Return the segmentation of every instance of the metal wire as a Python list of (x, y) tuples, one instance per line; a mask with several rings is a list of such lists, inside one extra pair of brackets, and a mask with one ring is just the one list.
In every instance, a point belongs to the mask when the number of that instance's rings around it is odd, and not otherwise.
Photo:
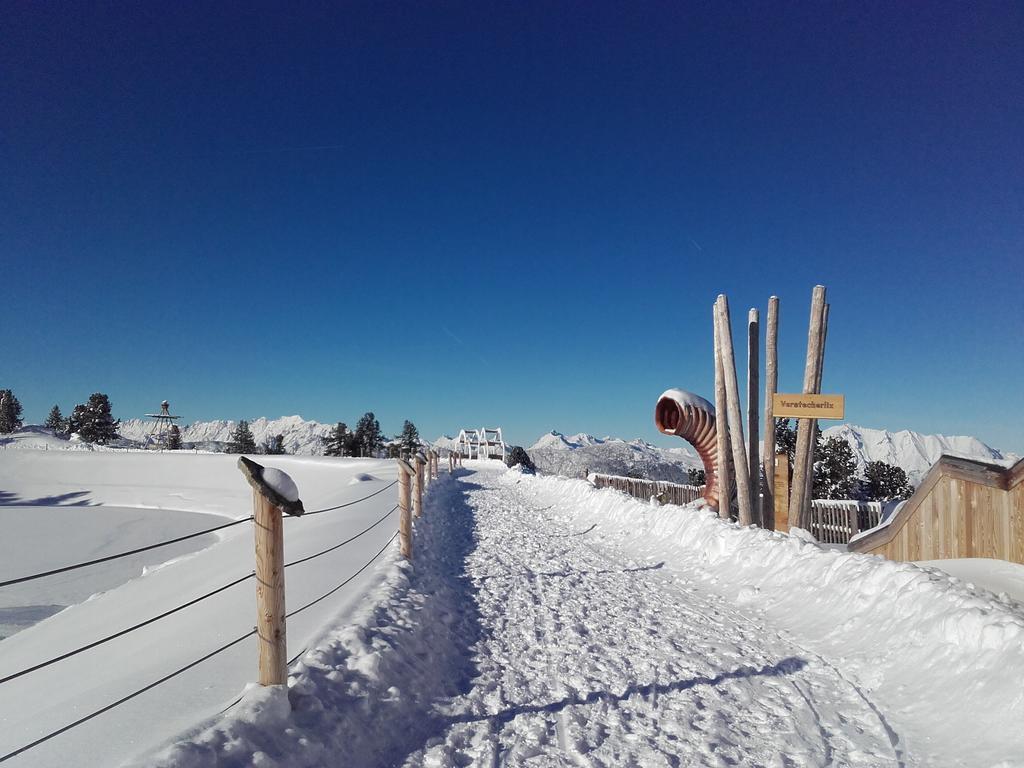
[(194, 661), (130, 694), (119, 699), (34, 741), (0, 757), (0, 764), (23, 753), (116, 707), (160, 685), (241, 642), (257, 634), (256, 629), (254, 629)]
[(51, 570), (0, 582), (0, 588), (70, 571), (114, 560), (176, 543), (237, 525), (252, 521), (254, 517), (250, 516), (245, 518), (220, 525), (175, 538), (116, 554)]
[(255, 571), (229, 583), (151, 618), (68, 652), (1, 678), (0, 685), (83, 652), (125, 635), (187, 608), (224, 591), (236, 585), (255, 577)]
[(338, 585), (328, 592), (303, 606), (286, 614), (286, 618), (290, 618), (295, 615), (320, 602), (343, 587), (373, 563), (390, 545), (398, 535), (397, 530), (384, 546), (366, 564)]
[(354, 505), (380, 494), (397, 484), (397, 479), (390, 484), (362, 498), (334, 506), (312, 511), (306, 512), (300, 517), (307, 517), (325, 512), (332, 511)]
[(365, 529), (349, 538), (333, 546), (316, 553), (294, 561), (285, 564), (284, 568), (303, 563), (331, 552), (357, 539), (374, 528), (386, 519), (400, 507), (396, 505), (384, 515)]

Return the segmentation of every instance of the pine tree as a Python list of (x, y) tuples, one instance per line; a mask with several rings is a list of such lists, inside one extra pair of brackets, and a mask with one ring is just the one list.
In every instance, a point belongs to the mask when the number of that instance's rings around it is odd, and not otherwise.
[(338, 422), (328, 435), (323, 440), (326, 456), (332, 456), (339, 457), (349, 455), (348, 450), (353, 437), (346, 424), (342, 422)]
[(775, 431), (776, 452), (786, 452), (791, 468), (794, 462), (797, 436), (796, 429), (790, 427), (790, 420), (781, 418), (776, 420)]
[(69, 431), (78, 433), (81, 439), (91, 443), (105, 444), (118, 437), (117, 429), (120, 422), (112, 418), (111, 405), (108, 395), (101, 393), (93, 393), (86, 404), (76, 405), (69, 420)]
[(255, 440), (248, 423), (246, 420), (241, 420), (230, 436), (230, 440), (224, 451), (231, 454), (256, 453), (256, 445)]
[(284, 444), (284, 434), (277, 434), (264, 441), (260, 447), (260, 452), (266, 455), (282, 455), (287, 453)]
[(706, 485), (706, 472), (704, 469), (692, 468), (692, 467), (688, 469), (688, 484), (696, 486)]
[(355, 443), (361, 456), (374, 457), (383, 448), (384, 440), (380, 425), (372, 412), (367, 412), (360, 418), (355, 431)]
[(182, 441), (180, 429), (176, 424), (172, 424), (169, 430), (167, 440), (167, 448), (170, 450), (180, 450), (182, 447)]
[(67, 429), (67, 421), (63, 416), (58, 405), (55, 404), (52, 408), (44, 425), (58, 435), (66, 433)]
[(420, 442), (418, 430), (412, 422), (405, 420), (403, 425), (403, 429), (400, 435), (396, 436), (399, 442), (403, 456), (411, 456), (420, 449)]
[(860, 487), (860, 496), (867, 501), (887, 501), (893, 499), (909, 498), (913, 493), (914, 489), (902, 468), (880, 461), (871, 461), (865, 467), (865, 478)]
[(2, 389), (0, 392), (0, 434), (8, 434), (16, 431), (22, 427), (22, 406), (13, 392), (9, 389)]
[(829, 437), (823, 443), (819, 443), (818, 460), (814, 467), (813, 492), (814, 498), (823, 499), (850, 499), (854, 487), (856, 464), (852, 449), (847, 441), (838, 437)]

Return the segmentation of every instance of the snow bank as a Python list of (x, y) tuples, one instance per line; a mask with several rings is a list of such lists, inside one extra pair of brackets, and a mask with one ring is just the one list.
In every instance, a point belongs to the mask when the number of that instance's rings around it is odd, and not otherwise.
[(873, 556), (826, 551), (814, 543), (786, 535), (724, 523), (701, 505), (653, 507), (612, 490), (597, 490), (584, 481), (507, 474), (502, 482), (531, 484), (545, 501), (569, 509), (581, 525), (599, 524), (593, 535), (609, 546), (620, 546), (654, 557), (700, 563), (711, 587), (737, 604), (739, 611), (789, 634), (794, 641), (835, 666), (888, 713), (900, 713), (892, 728), (904, 739), (903, 748), (921, 758), (926, 765), (990, 765), (1024, 756), (1024, 691), (1019, 683), (1024, 677), (1024, 615), (1017, 604), (942, 573)]

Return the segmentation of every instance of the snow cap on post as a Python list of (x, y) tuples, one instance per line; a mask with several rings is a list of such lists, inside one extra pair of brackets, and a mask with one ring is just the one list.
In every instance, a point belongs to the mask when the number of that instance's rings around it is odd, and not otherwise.
[(237, 465), (251, 486), (258, 491), (274, 505), (287, 514), (293, 516), (300, 516), (304, 514), (304, 507), (298, 496), (298, 490), (292, 478), (283, 471), (273, 468), (266, 468), (243, 456), (238, 459)]

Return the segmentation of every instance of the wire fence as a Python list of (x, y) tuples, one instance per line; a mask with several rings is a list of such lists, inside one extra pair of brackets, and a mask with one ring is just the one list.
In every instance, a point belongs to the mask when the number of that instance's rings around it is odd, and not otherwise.
[[(185, 610), (256, 577), (256, 572), (251, 572), (149, 618), (58, 655), (0, 677), (0, 686), (108, 643)], [(254, 628), (166, 675), (96, 710), (7, 753), (0, 756), (0, 763), (14, 758), (113, 709), (174, 678), (258, 634)], [(251, 516), (245, 518), (115, 554), (69, 565), (0, 582), (0, 587), (18, 584), (103, 563), (159, 548), (252, 521)], [(373, 564), (399, 536), (397, 530), (372, 557), (344, 580), (323, 594), (286, 614), (286, 618), (290, 618), (321, 602), (340, 590)], [(364, 529), (340, 542), (313, 554), (285, 564), (285, 568), (301, 564), (335, 551), (357, 540), (385, 522), (400, 506), (396, 505)], [(308, 512), (304, 516), (314, 515), (353, 506), (373, 498), (398, 484), (396, 480), (386, 486), (363, 497), (345, 503)]]

